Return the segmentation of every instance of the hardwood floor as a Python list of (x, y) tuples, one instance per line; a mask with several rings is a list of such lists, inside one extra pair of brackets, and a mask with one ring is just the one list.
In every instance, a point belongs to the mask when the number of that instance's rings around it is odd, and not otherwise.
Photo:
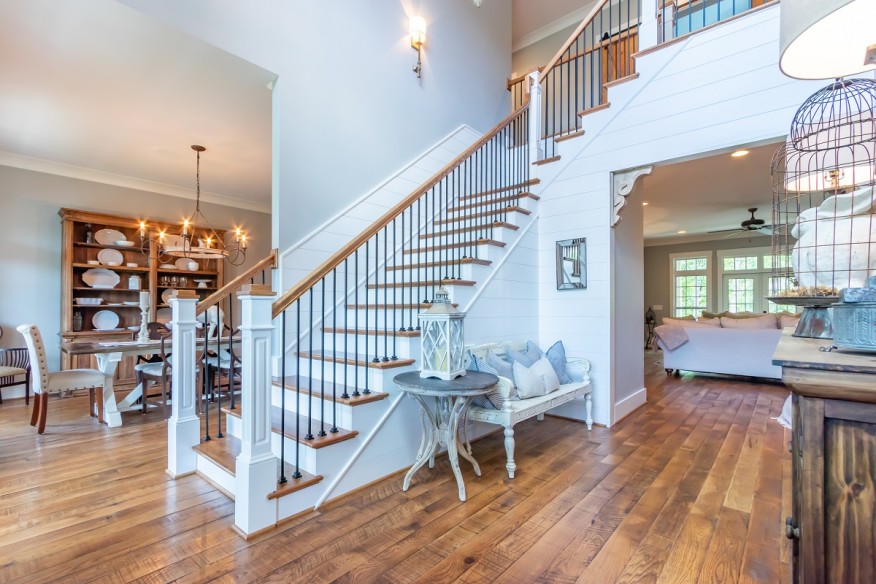
[(125, 427), (110, 429), (87, 417), (87, 398), (51, 399), (46, 434), (37, 437), (21, 399), (0, 405), (0, 582), (409, 582), (601, 583), (789, 582), (789, 547), (781, 532), (783, 517), (788, 514), (790, 462), (785, 431), (769, 417), (778, 415), (786, 392), (781, 385), (703, 376), (666, 377), (652, 357), (645, 370), (650, 402), (610, 430), (550, 417), (539, 423), (532, 419), (518, 426), (517, 477), (507, 480), (501, 435), (493, 435), (472, 445), (484, 475), (479, 478), (463, 466), (469, 501), (461, 504), (446, 460), (439, 459), (434, 470), (421, 469), (408, 492), (402, 492), (400, 475), (247, 543), (232, 532), (233, 502), (195, 475), (174, 481), (164, 475), (166, 426), (157, 413), (125, 415)]

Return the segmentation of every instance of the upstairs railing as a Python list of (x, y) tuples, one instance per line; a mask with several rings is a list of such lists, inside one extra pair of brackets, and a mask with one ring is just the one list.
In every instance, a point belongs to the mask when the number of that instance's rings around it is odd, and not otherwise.
[(571, 36), (544, 68), (540, 76), (541, 98), (541, 136), (544, 140), (545, 158), (556, 156), (555, 139), (573, 135), (581, 130), (581, 113), (606, 103), (606, 84), (633, 74), (635, 65), (632, 56), (638, 49), (638, 31), (640, 20), (640, 0), (600, 0)]
[(659, 42), (665, 42), (731, 18), (739, 14), (769, 3), (769, 0), (662, 0), (658, 5), (658, 20)]
[[(439, 287), (446, 284), (462, 284), (462, 264), (476, 263), (483, 246), (494, 244), (494, 231), (507, 225), (506, 217), (530, 182), (531, 161), (528, 148), (529, 110), (521, 107), (499, 124), (316, 269), (274, 302), (272, 311), (283, 343), (279, 368), (286, 387), (294, 392), (296, 416), (286, 414), (286, 403), (280, 403), (281, 426), (309, 442), (337, 431), (336, 401), (371, 393), (372, 389), (368, 368), (399, 360), (397, 338), (418, 329), (417, 314), (430, 303)], [(295, 466), (293, 478), (299, 478), (300, 444), (296, 441), (295, 452), (281, 451), (282, 460)], [(281, 469), (279, 483), (289, 480)], [(322, 410), (314, 413), (315, 401)]]

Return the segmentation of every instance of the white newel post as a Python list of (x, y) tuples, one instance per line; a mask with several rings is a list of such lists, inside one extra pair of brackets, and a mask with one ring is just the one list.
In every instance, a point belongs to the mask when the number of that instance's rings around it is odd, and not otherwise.
[[(639, 51), (655, 46), (661, 42), (660, 36), (659, 25), (657, 18), (658, 10), (658, 0), (641, 0), (640, 8), (641, 12), (641, 20), (638, 33), (639, 35)], [(671, 18), (670, 6), (663, 13)]]
[[(539, 75), (539, 71), (537, 70), (528, 75), (530, 85), (529, 90), (530, 94), (529, 109), (529, 126), (528, 131), (530, 155), (530, 162), (535, 162), (544, 159), (544, 146), (541, 139), (540, 132), (541, 108), (541, 99), (542, 93)], [(531, 172), (535, 172), (538, 166), (531, 167)]]
[(272, 305), (275, 295), (269, 285), (246, 285), (236, 294), (241, 302), (241, 396), (242, 418), (241, 451), (236, 461), (235, 492), (235, 528), (247, 536), (274, 525), (277, 518), (276, 500), (268, 500), (268, 495), (276, 489), (278, 474), (278, 460), (273, 454), (271, 448), (271, 376)]
[(176, 290), (170, 300), (172, 315), (172, 351), (173, 365), (171, 369), (172, 412), (168, 422), (168, 454), (167, 473), (174, 478), (194, 473), (196, 469), (196, 455), (192, 448), (199, 444), (200, 432), (200, 422), (196, 410), (196, 331), (197, 323), (196, 316), (197, 292), (190, 290)]

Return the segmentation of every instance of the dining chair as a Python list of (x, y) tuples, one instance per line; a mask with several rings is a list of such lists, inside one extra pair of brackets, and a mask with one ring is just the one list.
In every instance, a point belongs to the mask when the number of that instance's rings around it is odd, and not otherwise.
[(19, 348), (0, 348), (0, 404), (2, 404), (2, 388), (24, 384), (26, 405), (29, 405), (31, 378), (31, 368), (27, 347)]
[[(168, 418), (167, 405), (168, 397), (170, 393), (169, 389), (172, 361), (172, 357), (166, 350), (165, 342), (170, 338), (171, 330), (163, 323), (151, 322), (147, 324), (150, 340), (160, 340), (160, 351), (148, 358), (141, 356), (142, 362), (135, 365), (136, 383), (142, 387), (142, 396), (141, 401), (143, 414), (147, 413), (148, 398), (161, 396), (164, 417)], [(160, 387), (160, 394), (149, 394), (148, 382), (153, 382)]]
[[(49, 373), (47, 363), (45, 348), (38, 327), (32, 324), (27, 324), (16, 327), (18, 331), (24, 336), (31, 365), (37, 370), (34, 379), (34, 407), (30, 424), (37, 427), (38, 434), (44, 433), (47, 419), (47, 406), (49, 394), (88, 388), (89, 394), (89, 415), (94, 416), (95, 404), (97, 404), (99, 422), (103, 420), (103, 389), (106, 383), (106, 376), (101, 372), (95, 369), (74, 369)], [(101, 388), (100, 399), (96, 401), (96, 388)]]

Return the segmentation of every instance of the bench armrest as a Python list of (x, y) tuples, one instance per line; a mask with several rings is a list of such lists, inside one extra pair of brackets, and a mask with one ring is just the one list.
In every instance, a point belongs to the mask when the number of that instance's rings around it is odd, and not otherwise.
[(579, 358), (573, 358), (571, 359), (567, 359), (566, 364), (566, 368), (567, 372), (572, 379), (578, 382), (586, 382), (590, 380), (589, 374), (591, 365), (587, 359)]

